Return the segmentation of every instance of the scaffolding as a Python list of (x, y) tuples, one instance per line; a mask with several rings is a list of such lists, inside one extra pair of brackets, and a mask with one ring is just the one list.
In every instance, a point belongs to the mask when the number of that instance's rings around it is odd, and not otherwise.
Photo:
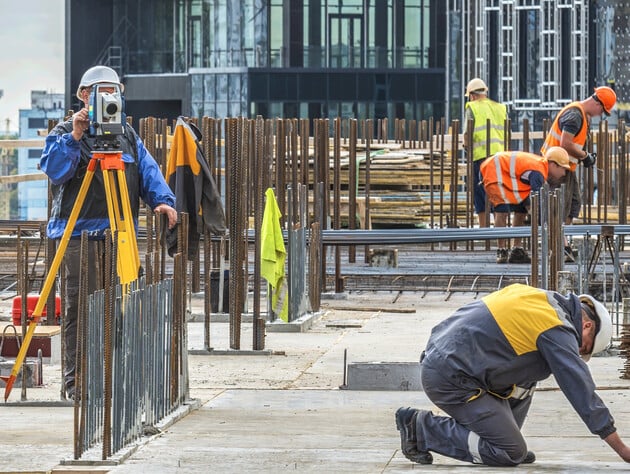
[(463, 36), (463, 72), (469, 77), (480, 77), (492, 84), (491, 95), (497, 100), (504, 103), (520, 117), (539, 111), (554, 112), (571, 101), (588, 97), (588, 18), (589, 10), (587, 0), (463, 0), (461, 7), (465, 18)]

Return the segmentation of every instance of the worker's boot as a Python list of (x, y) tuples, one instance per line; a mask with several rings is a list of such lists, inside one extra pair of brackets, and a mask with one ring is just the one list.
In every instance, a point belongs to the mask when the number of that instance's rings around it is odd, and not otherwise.
[(530, 464), (535, 462), (536, 461), (536, 457), (534, 452), (528, 450), (526, 456), (521, 463), (522, 464)]
[(498, 248), (497, 251), (496, 263), (501, 264), (507, 263), (508, 262), (508, 258), (509, 252), (507, 248)]
[(523, 247), (513, 247), (510, 251), (508, 259), (508, 263), (524, 264), (531, 263), (531, 259)]
[(419, 451), (417, 447), (416, 428), (416, 419), (419, 410), (411, 408), (400, 407), (395, 414), (397, 428), (400, 433), (401, 439), (401, 449), (405, 457), (410, 461), (421, 464), (432, 464), (433, 458), (431, 454), (427, 451)]

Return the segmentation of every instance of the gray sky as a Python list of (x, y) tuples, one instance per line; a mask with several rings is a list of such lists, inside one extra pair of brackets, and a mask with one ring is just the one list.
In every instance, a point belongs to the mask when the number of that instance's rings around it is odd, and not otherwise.
[(11, 131), (18, 131), (18, 109), (29, 109), (31, 90), (43, 90), (59, 93), (64, 92), (64, 0), (0, 0), (0, 88), (5, 92), (0, 101), (0, 131), (6, 131), (6, 118), (10, 120), (9, 127)]

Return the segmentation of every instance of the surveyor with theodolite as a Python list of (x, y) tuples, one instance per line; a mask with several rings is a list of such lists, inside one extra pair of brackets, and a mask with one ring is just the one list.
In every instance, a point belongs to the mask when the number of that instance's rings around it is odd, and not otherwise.
[[(167, 215), (169, 228), (176, 224), (175, 197), (165, 181), (158, 165), (134, 130), (124, 119), (122, 93), (124, 89), (116, 72), (111, 68), (99, 65), (88, 69), (83, 75), (75, 94), (84, 104), (70, 119), (57, 125), (47, 137), (40, 163), (41, 168), (50, 179), (53, 198), (51, 215), (47, 228), (47, 236), (51, 239), (61, 239), (76, 201), (94, 151), (103, 148), (119, 151), (123, 163), (131, 212), (137, 227), (140, 197), (155, 213)], [(82, 231), (87, 231), (89, 240), (88, 249), (91, 268), (97, 268), (96, 261), (103, 258), (103, 246), (97, 244), (104, 239), (106, 230), (110, 229), (106, 193), (102, 171), (97, 169), (74, 226), (64, 257), (66, 283), (64, 327), (65, 333), (65, 371), (64, 376), (66, 395), (73, 399), (75, 395), (75, 379), (79, 368), (76, 359), (79, 278), (80, 270), (80, 239)], [(98, 290), (98, 282), (104, 282), (104, 277), (98, 278), (95, 271), (89, 271), (88, 276), (88, 294)]]
[[(495, 215), (495, 227), (506, 227), (508, 215), (512, 212), (514, 216), (513, 227), (523, 226), (530, 207), (530, 193), (539, 191), (546, 180), (553, 187), (560, 186), (564, 180), (569, 167), (569, 157), (566, 151), (560, 147), (550, 147), (543, 158), (531, 153), (516, 151), (508, 151), (500, 152), (486, 159), (482, 164), (480, 170), (487, 196), (494, 209)], [(523, 247), (521, 238), (514, 238), (513, 245), (509, 250), (509, 239), (498, 239), (499, 245), (497, 263), (530, 263), (531, 259)]]
[(435, 415), (431, 411), (400, 407), (395, 416), (397, 427), (400, 432), (402, 453), (412, 462), (431, 465), (434, 452), (462, 461), (493, 466), (511, 466), (535, 462), (536, 456), (528, 447), (521, 430), (531, 405), (536, 384), (552, 375), (565, 396), (591, 432), (605, 441), (625, 462), (630, 462), (630, 450), (617, 433), (612, 415), (596, 392), (595, 384), (586, 363), (593, 355), (606, 349), (610, 345), (613, 329), (610, 314), (602, 304), (589, 295), (562, 294), (516, 283), (461, 307), (451, 316), (434, 327), (420, 359), (422, 388), (429, 399), (448, 416)]

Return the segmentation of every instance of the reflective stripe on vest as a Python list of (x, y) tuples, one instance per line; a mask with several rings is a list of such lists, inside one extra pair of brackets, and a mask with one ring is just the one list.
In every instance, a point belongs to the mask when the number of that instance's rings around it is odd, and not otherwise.
[[(572, 142), (582, 147), (585, 145), (588, 131), (588, 120), (582, 105), (580, 102), (572, 102), (558, 112), (551, 127), (541, 148), (541, 153), (543, 157), (548, 149), (554, 146), (560, 146), (562, 130), (560, 129), (559, 120), (563, 113), (570, 108), (576, 107), (580, 110), (582, 117), (582, 127), (578, 133), (573, 137)], [(571, 171), (575, 171), (580, 161), (578, 158), (569, 155), (570, 166)]]
[(494, 205), (501, 204), (496, 200), (500, 197), (500, 201), (507, 204), (519, 204), (528, 198), (532, 186), (521, 181), (521, 176), (527, 171), (538, 171), (546, 180), (548, 173), (548, 163), (542, 157), (529, 153), (517, 151), (507, 152), (497, 153), (483, 162), (480, 168), (484, 186), (491, 201)]
[[(482, 159), (504, 150), (504, 132), (505, 122), (507, 115), (505, 106), (501, 104), (486, 98), (473, 101), (467, 103), (466, 107), (471, 109), (474, 117), (474, 127), (472, 136), (473, 158), (473, 162)], [(488, 134), (489, 134), (490, 154), (487, 153), (486, 144)], [(487, 123), (490, 119), (490, 129), (487, 128)]]
[(516, 203), (521, 203), (524, 199), (516, 191), (519, 187), (519, 182), (516, 176), (516, 166), (517, 152), (510, 153), (509, 169), (509, 173), (507, 176), (502, 172), (500, 155), (498, 153), (493, 159), (494, 162), (498, 184), (505, 202), (513, 202), (507, 197), (505, 181), (509, 180), (512, 184), (510, 189), (514, 190), (511, 194)]

